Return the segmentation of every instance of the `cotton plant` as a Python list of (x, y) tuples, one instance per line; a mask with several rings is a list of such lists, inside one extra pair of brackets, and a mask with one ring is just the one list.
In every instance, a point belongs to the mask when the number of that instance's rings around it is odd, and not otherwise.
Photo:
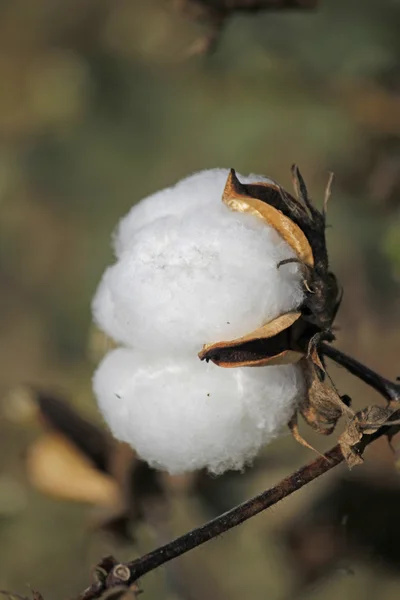
[(336, 392), (324, 384), (324, 369), (317, 352), (319, 339), (333, 339), (331, 327), (339, 302), (338, 285), (328, 266), (325, 242), (325, 217), (310, 204), (301, 175), (294, 170), (299, 199), (295, 199), (271, 179), (256, 175), (243, 176), (227, 169), (210, 169), (190, 176), (173, 186), (149, 196), (134, 206), (118, 225), (114, 238), (116, 262), (105, 271), (93, 301), (93, 315), (98, 326), (120, 346), (105, 356), (94, 376), (93, 384), (99, 407), (114, 436), (130, 445), (151, 465), (174, 474), (204, 468), (218, 474), (230, 469), (241, 469), (289, 423), (295, 438), (307, 445), (297, 431), (297, 413), (301, 413), (308, 423), (322, 433), (330, 433), (341, 415), (348, 409)]

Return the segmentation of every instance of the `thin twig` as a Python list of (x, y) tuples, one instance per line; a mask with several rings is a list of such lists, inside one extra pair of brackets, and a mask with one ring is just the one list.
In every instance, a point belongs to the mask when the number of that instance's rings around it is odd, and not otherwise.
[(243, 503), (201, 526), (163, 546), (127, 564), (131, 571), (132, 580), (135, 580), (152, 570), (165, 563), (210, 540), (233, 528), (282, 500), (345, 460), (338, 444), (324, 456), (317, 459), (293, 473), (271, 488)]
[[(175, 558), (195, 548), (233, 528), (279, 502), (304, 486), (343, 462), (344, 458), (340, 446), (336, 445), (323, 456), (302, 467), (271, 488), (232, 509), (216, 518), (137, 559), (126, 564), (130, 574), (129, 580), (124, 581), (125, 585), (131, 584), (147, 573)], [(360, 454), (371, 443), (384, 435), (390, 435), (393, 428), (393, 434), (398, 432), (399, 427), (395, 425), (390, 429), (383, 427), (371, 435), (365, 435), (358, 447)], [(80, 600), (87, 600), (99, 597), (98, 581), (95, 590), (91, 586), (80, 596)], [(115, 571), (115, 566), (104, 582), (102, 591), (116, 584)]]
[[(340, 447), (336, 444), (324, 457), (320, 457), (288, 476), (276, 485), (201, 526), (189, 532), (137, 559), (126, 564), (130, 571), (130, 579), (124, 582), (126, 586), (138, 580), (137, 579), (158, 567), (233, 528), (275, 504), (293, 493), (339, 464), (344, 460)], [(116, 582), (115, 569), (122, 565), (116, 565), (112, 569), (100, 588), (97, 580), (79, 596), (80, 600), (91, 600), (100, 596), (108, 588), (122, 582)]]
[(321, 352), (338, 364), (346, 368), (351, 373), (381, 394), (387, 401), (400, 400), (400, 383), (393, 382), (383, 377), (347, 354), (328, 344), (322, 343), (320, 347)]

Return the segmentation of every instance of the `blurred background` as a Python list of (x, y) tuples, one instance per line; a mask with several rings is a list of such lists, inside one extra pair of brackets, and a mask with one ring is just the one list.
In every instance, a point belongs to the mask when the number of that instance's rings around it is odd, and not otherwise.
[[(290, 190), (290, 165), (297, 162), (318, 205), (330, 170), (336, 174), (329, 210), (329, 244), (332, 266), (346, 290), (337, 323), (338, 346), (391, 379), (400, 374), (399, 278), (400, 274), (400, 0), (323, 0), (315, 11), (291, 11), (235, 16), (228, 21), (213, 55), (193, 56), (209, 28), (182, 9), (184, 3), (165, 0), (0, 0), (0, 588), (30, 597), (30, 585), (48, 600), (65, 600), (88, 586), (91, 569), (104, 555), (113, 553), (120, 559), (134, 558), (275, 483), (314, 456), (286, 435), (269, 447), (251, 470), (214, 479), (202, 473), (190, 477), (172, 478), (149, 471), (127, 449), (112, 442), (103, 428), (91, 392), (91, 375), (108, 344), (91, 324), (90, 302), (102, 272), (111, 259), (111, 234), (120, 217), (138, 200), (196, 170), (215, 166), (268, 174)], [(244, 525), (146, 577), (141, 582), (147, 599), (226, 600), (310, 598), (398, 598), (400, 589), (400, 485), (395, 438), (392, 452), (384, 439), (366, 451), (366, 464), (349, 474), (344, 466)], [(350, 394), (357, 408), (380, 400), (374, 393), (340, 369), (330, 369), (340, 392)], [(334, 439), (320, 438), (301, 430), (320, 451), (334, 444)]]

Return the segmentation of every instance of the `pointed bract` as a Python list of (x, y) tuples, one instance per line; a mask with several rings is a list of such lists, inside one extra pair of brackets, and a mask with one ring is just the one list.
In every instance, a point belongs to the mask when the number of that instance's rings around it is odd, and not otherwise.
[(303, 357), (303, 353), (290, 347), (291, 328), (300, 317), (302, 313), (294, 312), (284, 314), (252, 332), (242, 337), (233, 340), (214, 343), (205, 345), (199, 355), (200, 360), (210, 360), (219, 366), (227, 368), (243, 366), (259, 366), (288, 364), (297, 362)]
[[(247, 195), (245, 190), (239, 181), (234, 170), (235, 169), (231, 169), (223, 194), (223, 202), (233, 211), (249, 213), (254, 215), (263, 220), (269, 225), (273, 227), (297, 254), (299, 261), (311, 267), (314, 263), (313, 254), (309, 243), (305, 235), (300, 228), (294, 222), (280, 211), (267, 203)], [(277, 184), (261, 184), (279, 191), (280, 189)]]

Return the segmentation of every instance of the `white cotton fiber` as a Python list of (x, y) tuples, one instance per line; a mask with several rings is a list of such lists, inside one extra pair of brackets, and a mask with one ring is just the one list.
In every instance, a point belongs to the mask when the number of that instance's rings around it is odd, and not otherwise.
[(153, 466), (176, 473), (207, 467), (212, 472), (219, 473), (229, 469), (240, 469), (255, 456), (261, 447), (275, 437), (292, 415), (295, 404), (303, 390), (303, 381), (298, 367), (293, 365), (261, 368), (222, 369), (214, 365), (200, 362), (195, 356), (183, 358), (179, 361), (169, 358), (150, 359), (137, 350), (121, 349), (111, 351), (102, 362), (94, 377), (94, 388), (101, 411), (115, 437), (132, 445), (141, 457)]
[[(114, 248), (118, 257), (129, 247), (136, 231), (154, 221), (166, 216), (175, 216), (181, 219), (189, 212), (208, 204), (217, 205), (221, 203), (222, 194), (228, 175), (228, 169), (211, 169), (196, 173), (180, 181), (175, 185), (155, 193), (135, 205), (121, 221), (114, 236)], [(246, 177), (239, 176), (242, 183), (261, 182), (271, 182), (272, 180), (259, 175), (250, 175)]]
[[(297, 263), (277, 268), (279, 261), (294, 257), (294, 252), (273, 228), (255, 216), (231, 211), (221, 201), (228, 173), (227, 169), (215, 169), (195, 174), (172, 187), (157, 193), (136, 205), (121, 222), (114, 238), (117, 262), (106, 270), (93, 301), (93, 313), (96, 322), (109, 336), (126, 347), (110, 352), (94, 376), (94, 388), (100, 408), (115, 437), (131, 444), (141, 456), (151, 464), (175, 473), (206, 467), (217, 474), (229, 468), (239, 469), (253, 458), (263, 444), (271, 440), (290, 417), (303, 393), (303, 380), (298, 366), (225, 369), (200, 361), (197, 356), (204, 344), (232, 339), (246, 334), (284, 313), (298, 308), (303, 300), (302, 277)], [(241, 177), (242, 182), (269, 181), (259, 176)]]
[[(181, 353), (181, 343), (185, 342), (187, 352), (198, 353), (205, 343), (242, 336), (301, 303), (303, 295), (298, 265), (288, 265), (277, 270), (278, 262), (293, 257), (294, 253), (273, 228), (254, 216), (231, 211), (220, 201), (228, 171), (219, 170), (211, 173), (215, 177), (214, 188), (211, 194), (212, 176), (207, 172), (205, 189), (200, 186), (201, 174), (186, 179), (177, 186), (179, 193), (175, 199), (174, 188), (167, 189), (163, 205), (161, 192), (145, 200), (132, 210), (122, 223), (116, 241), (121, 251), (118, 262), (107, 270), (93, 303), (94, 316), (99, 326), (120, 343), (152, 351)], [(135, 209), (142, 226), (135, 230)]]

